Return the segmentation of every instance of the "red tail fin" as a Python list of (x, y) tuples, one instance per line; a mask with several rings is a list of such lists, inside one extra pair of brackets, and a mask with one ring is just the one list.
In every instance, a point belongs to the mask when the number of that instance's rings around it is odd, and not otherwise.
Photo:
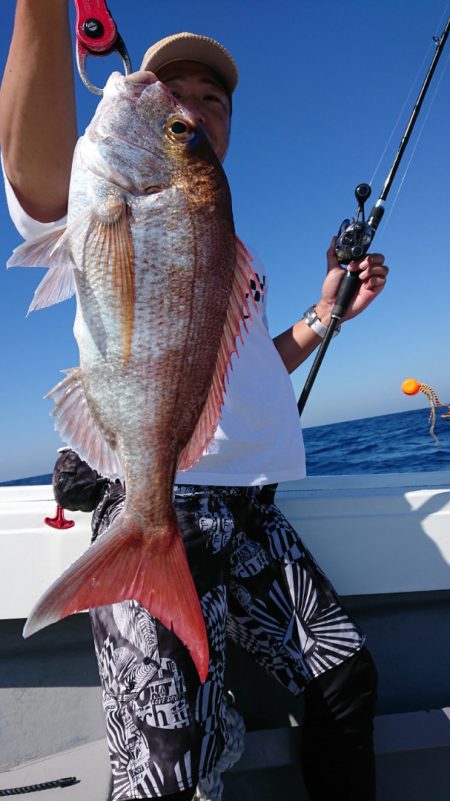
[(152, 531), (152, 536), (144, 536), (143, 532), (128, 515), (122, 514), (105, 534), (93, 545), (51, 585), (34, 607), (26, 623), (23, 634), (27, 637), (46, 626), (71, 614), (92, 608), (132, 599), (138, 602), (180, 638), (189, 650), (202, 682), (207, 678), (209, 657), (206, 629), (198, 597), (175, 518), (169, 523), (169, 530)]

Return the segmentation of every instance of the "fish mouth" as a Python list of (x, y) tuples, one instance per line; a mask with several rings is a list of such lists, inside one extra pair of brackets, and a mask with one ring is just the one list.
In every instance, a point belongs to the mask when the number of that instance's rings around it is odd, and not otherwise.
[[(138, 86), (144, 86), (144, 87), (138, 102), (139, 102), (157, 86), (158, 91), (162, 93), (166, 101), (169, 101), (173, 108), (173, 114), (178, 112), (184, 116), (188, 124), (193, 128), (197, 127), (197, 123), (189, 109), (173, 96), (172, 92), (155, 74), (146, 71), (134, 74), (139, 75), (150, 75), (156, 80), (150, 81), (141, 80), (136, 82)], [(129, 78), (131, 76), (125, 76)]]
[(174, 112), (178, 111), (186, 117), (186, 121), (193, 127), (196, 127), (196, 121), (189, 110), (174, 97), (171, 90), (160, 80), (156, 74), (148, 70), (139, 70), (128, 75), (124, 75), (118, 72), (114, 72), (109, 78), (104, 91), (104, 97), (108, 95), (114, 96), (114, 94), (122, 95), (126, 95), (129, 88), (135, 90), (138, 103), (148, 94), (152, 92), (155, 88), (164, 95), (165, 99), (171, 103)]

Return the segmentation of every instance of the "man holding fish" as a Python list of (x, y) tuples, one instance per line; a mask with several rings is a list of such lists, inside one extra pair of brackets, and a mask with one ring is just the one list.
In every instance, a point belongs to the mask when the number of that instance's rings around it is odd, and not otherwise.
[[(27, 622), (26, 635), (75, 611), (90, 608), (102, 687), (114, 784), (112, 801), (160, 797), (189, 801), (198, 782), (209, 776), (228, 741), (224, 685), (225, 637), (229, 636), (293, 694), (305, 693), (305, 715), (301, 758), (310, 800), (374, 801), (375, 791), (372, 733), (377, 675), (358, 626), (346, 615), (334, 590), (288, 522), (261, 491), (265, 485), (304, 477), (304, 451), (290, 375), (317, 347), (329, 319), (342, 272), (331, 247), (320, 299), (305, 317), (271, 340), (265, 318), (266, 271), (235, 236), (228, 188), (221, 165), (229, 145), (231, 98), (238, 79), (236, 64), (222, 45), (202, 35), (183, 33), (167, 37), (148, 48), (138, 74), (110, 77), (97, 113), (78, 146), (67, 0), (17, 0), (15, 27), (0, 96), (0, 133), (7, 197), (12, 218), (26, 242), (14, 252), (10, 265), (48, 266), (48, 273), (36, 292), (31, 308), (38, 309), (77, 293), (76, 335), (81, 361), (54, 390), (56, 427), (73, 450), (60, 457), (55, 474), (58, 498), (64, 507), (64, 475), (83, 460), (91, 465), (94, 544), (41, 598)], [(370, 254), (359, 264), (361, 284), (345, 319), (360, 314), (384, 288), (387, 272), (382, 254)]]

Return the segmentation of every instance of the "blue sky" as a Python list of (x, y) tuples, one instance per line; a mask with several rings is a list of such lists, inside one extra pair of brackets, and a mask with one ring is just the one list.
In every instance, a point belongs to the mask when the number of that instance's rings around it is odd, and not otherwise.
[[(270, 270), (269, 318), (273, 335), (288, 327), (319, 297), (327, 246), (343, 218), (355, 213), (354, 186), (371, 178), (387, 144), (387, 148), (373, 182), (373, 199), (380, 192), (435, 47), (431, 37), (442, 32), (450, 10), (441, 0), (378, 0), (377, 4), (353, 0), (284, 0), (277, 4), (263, 0), (233, 0), (216, 4), (203, 0), (151, 3), (146, 0), (108, 1), (136, 69), (144, 50), (154, 41), (173, 32), (188, 30), (216, 37), (234, 54), (242, 76), (235, 96), (231, 147), (225, 165), (232, 190), (237, 231), (258, 252)], [(406, 410), (425, 405), (423, 396), (407, 399), (400, 391), (401, 380), (410, 375), (434, 387), (443, 401), (450, 400), (450, 250), (447, 237), (450, 226), (450, 78), (448, 42), (412, 140), (390, 196), (373, 248), (384, 252), (391, 271), (386, 292), (362, 317), (347, 324), (328, 352), (302, 418), (305, 426)], [(72, 333), (74, 306), (72, 301), (24, 318), (41, 270), (2, 270), (0, 274), (0, 340), (2, 372), (0, 402), (0, 480), (51, 472), (60, 440), (53, 430), (50, 402), (41, 398), (59, 379), (61, 369), (77, 365), (77, 352)], [(3, 194), (0, 198), (0, 263), (3, 267), (20, 238), (9, 221)], [(0, 67), (2, 73), (13, 25), (14, 0), (1, 0)], [(98, 100), (76, 79), (80, 132), (88, 124)], [(88, 62), (92, 78), (99, 80), (117, 66), (115, 59)], [(310, 363), (292, 377), (299, 395)], [(402, 176), (413, 153), (404, 182)], [(400, 113), (399, 123), (388, 143)]]

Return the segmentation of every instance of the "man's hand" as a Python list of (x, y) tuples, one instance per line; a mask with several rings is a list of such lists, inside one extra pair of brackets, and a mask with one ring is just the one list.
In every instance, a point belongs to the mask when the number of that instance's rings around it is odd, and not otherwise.
[[(380, 293), (384, 288), (389, 269), (384, 263), (384, 255), (377, 253), (370, 253), (361, 262), (351, 262), (347, 268), (352, 271), (357, 270), (361, 271), (359, 278), (361, 283), (342, 319), (347, 320), (352, 318), (361, 313)], [(331, 313), (339, 286), (343, 276), (343, 270), (338, 263), (335, 253), (335, 239), (334, 237), (327, 252), (327, 275), (322, 286), (322, 296), (316, 307), (316, 311), (319, 318), (326, 326), (329, 322)]]
[(106, 478), (101, 476), (85, 462), (81, 460), (77, 453), (69, 448), (64, 448), (57, 460), (53, 471), (52, 482), (55, 499), (58, 505), (67, 510), (88, 512), (93, 510), (99, 503), (109, 482)]
[[(384, 255), (374, 253), (368, 255), (360, 262), (352, 262), (347, 268), (351, 270), (361, 270), (360, 279), (361, 283), (352, 300), (346, 313), (342, 319), (347, 320), (361, 313), (375, 298), (384, 289), (388, 268), (384, 263)], [(293, 326), (274, 338), (274, 343), (287, 369), (291, 373), (307, 358), (320, 343), (320, 337), (302, 320), (298, 320)], [(321, 299), (315, 306), (318, 318), (325, 326), (329, 324), (338, 289), (344, 273), (335, 256), (335, 239), (333, 239), (327, 253), (327, 275), (323, 283)]]

